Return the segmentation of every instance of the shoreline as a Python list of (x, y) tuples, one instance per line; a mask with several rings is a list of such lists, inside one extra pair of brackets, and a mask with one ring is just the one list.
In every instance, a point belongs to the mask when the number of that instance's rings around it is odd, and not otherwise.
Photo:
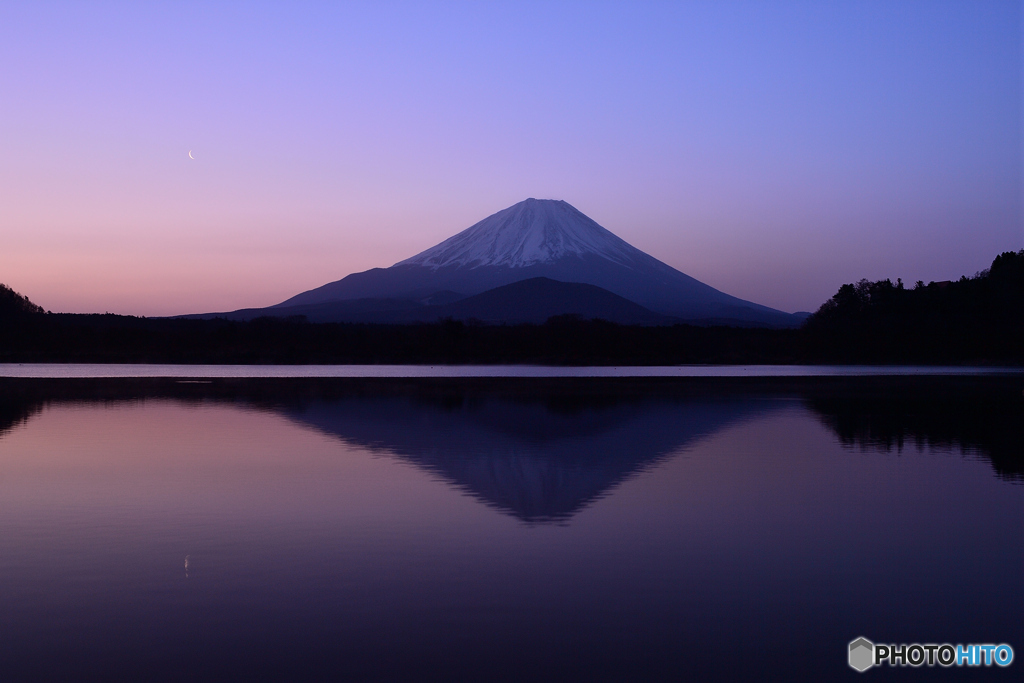
[(667, 365), (554, 365), (464, 364), (456, 365), (434, 364), (318, 364), (314, 365), (286, 364), (230, 364), (65, 363), (0, 363), (0, 378), (42, 379), (159, 378), (190, 379), (390, 379), (427, 379), (512, 378), (557, 379), (580, 378), (723, 378), (880, 377), (1024, 376), (1024, 367), (969, 365), (797, 365), (793, 364)]

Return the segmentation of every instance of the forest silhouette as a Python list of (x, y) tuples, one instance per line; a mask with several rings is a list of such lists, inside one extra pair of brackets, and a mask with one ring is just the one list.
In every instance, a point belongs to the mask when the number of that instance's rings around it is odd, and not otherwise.
[(654, 326), (621, 325), (598, 319), (556, 315), (542, 324), (494, 325), (447, 319), (431, 323), (391, 324), (310, 323), (301, 317), (280, 318), (264, 317), (249, 321), (148, 318), (107, 314), (51, 314), (8, 287), (0, 284), (0, 362), (209, 363), (530, 363), (574, 365), (736, 363), (1019, 364), (1024, 362), (1024, 250), (997, 255), (989, 269), (956, 281), (923, 283), (908, 287), (899, 279), (845, 284), (797, 330), (686, 324)]

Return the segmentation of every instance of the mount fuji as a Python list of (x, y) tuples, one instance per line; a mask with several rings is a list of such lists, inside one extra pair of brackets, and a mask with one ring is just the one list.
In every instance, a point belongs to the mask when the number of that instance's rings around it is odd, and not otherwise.
[[(229, 314), (205, 314), (244, 319), (265, 315), (305, 315), (314, 321), (403, 322), (461, 316), (459, 311), (473, 309), (475, 317), (488, 322), (520, 322), (535, 319), (538, 299), (565, 302), (559, 312), (597, 317), (595, 309), (613, 302), (618, 313), (606, 316), (618, 322), (652, 324), (679, 322), (795, 327), (803, 318), (733, 297), (688, 276), (625, 242), (566, 202), (531, 198), (498, 212), (433, 247), (388, 268), (374, 268), (310, 290), (266, 309), (247, 309)], [(501, 313), (480, 315), (484, 302), (500, 299), (503, 291)], [(507, 287), (512, 284), (540, 278), (530, 286)], [(566, 288), (566, 283), (585, 284), (593, 287)], [(476, 296), (499, 288), (489, 299)]]

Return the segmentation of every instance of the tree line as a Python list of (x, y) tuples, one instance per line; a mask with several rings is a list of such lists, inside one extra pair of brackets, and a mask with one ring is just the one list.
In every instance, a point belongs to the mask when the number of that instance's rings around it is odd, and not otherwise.
[(950, 363), (995, 362), (1019, 363), (1024, 360), (1024, 250), (999, 254), (989, 268), (970, 277), (964, 276), (957, 281), (922, 283), (907, 288), (901, 280), (862, 281), (841, 286), (837, 293), (806, 321), (802, 331), (807, 355), (829, 362)]
[(986, 271), (951, 282), (916, 283), (912, 288), (890, 280), (845, 284), (797, 330), (713, 326), (629, 326), (559, 315), (540, 325), (481, 325), (446, 319), (428, 324), (391, 325), (310, 323), (301, 318), (262, 318), (251, 321), (160, 319), (104, 314), (50, 314), (9, 288), (0, 284), (0, 362), (255, 363), (526, 363), (557, 364), (824, 363), (1024, 363), (1024, 250), (1000, 254)]

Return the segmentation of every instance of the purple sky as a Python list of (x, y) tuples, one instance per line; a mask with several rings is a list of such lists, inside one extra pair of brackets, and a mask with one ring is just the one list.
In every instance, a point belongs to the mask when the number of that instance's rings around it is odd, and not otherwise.
[(885, 2), (464, 3), (0, 3), (0, 279), (50, 310), (158, 315), (269, 305), (356, 271), (393, 264), (526, 197), (564, 199), (633, 245), (726, 293), (785, 310), (814, 310), (842, 284), (863, 277), (944, 280), (986, 268), (997, 253), (1024, 247), (1021, 217), (1022, 10), (1020, 2)]

